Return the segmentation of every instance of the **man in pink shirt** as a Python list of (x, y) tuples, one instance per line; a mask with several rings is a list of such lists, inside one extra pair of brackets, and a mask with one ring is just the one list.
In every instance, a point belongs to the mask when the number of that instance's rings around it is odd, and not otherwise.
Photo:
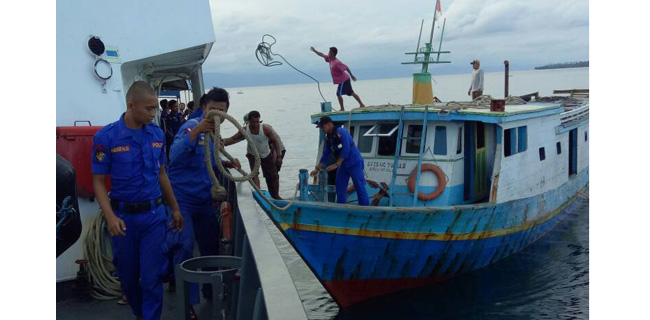
[(342, 96), (343, 94), (354, 97), (359, 103), (361, 108), (366, 107), (361, 101), (359, 96), (353, 91), (350, 80), (350, 76), (354, 82), (356, 78), (345, 64), (336, 58), (338, 51), (336, 47), (331, 47), (327, 56), (317, 50), (313, 47), (309, 48), (315, 53), (325, 59), (325, 61), (329, 63), (332, 77), (334, 84), (338, 84), (337, 92), (337, 96), (341, 109), (340, 111), (344, 111), (344, 105)]

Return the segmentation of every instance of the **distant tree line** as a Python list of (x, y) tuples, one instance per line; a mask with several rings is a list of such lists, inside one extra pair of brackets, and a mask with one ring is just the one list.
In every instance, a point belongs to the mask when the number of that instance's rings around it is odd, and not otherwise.
[(573, 61), (575, 62), (571, 62), (559, 63), (549, 64), (542, 66), (535, 67), (535, 70), (553, 69), (570, 68), (589, 67), (589, 61)]

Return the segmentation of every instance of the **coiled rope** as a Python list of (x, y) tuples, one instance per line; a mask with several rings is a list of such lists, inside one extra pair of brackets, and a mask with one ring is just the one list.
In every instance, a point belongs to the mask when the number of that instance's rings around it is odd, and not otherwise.
[(122, 296), (120, 282), (114, 274), (116, 269), (113, 263), (113, 255), (110, 241), (110, 237), (107, 233), (106, 222), (100, 209), (100, 213), (92, 222), (86, 234), (84, 245), (84, 255), (87, 262), (88, 271), (93, 287), (92, 297), (101, 300), (108, 300), (118, 298)]
[[(438, 111), (439, 116), (444, 117), (448, 116), (452, 111), (456, 111), (469, 108), (481, 109), (485, 109), (490, 108), (491, 102), (493, 98), (489, 95), (483, 95), (476, 98), (470, 102), (464, 102), (450, 101)], [(524, 100), (517, 96), (509, 96), (505, 99), (505, 103), (511, 105), (515, 105), (526, 104), (525, 100)]]
[[(279, 56), (287, 64), (297, 71), (313, 80), (317, 83), (318, 90), (324, 102), (327, 102), (321, 91), (319, 81), (312, 77), (306, 73), (298, 69), (288, 62), (282, 55), (272, 52), (271, 48), (277, 41), (272, 35), (266, 34), (262, 37), (262, 41), (257, 47), (255, 53), (257, 60), (263, 65), (267, 67), (282, 65), (282, 63), (278, 61), (273, 61), (273, 56)], [(269, 37), (273, 39), (272, 43), (265, 42), (265, 37)]]

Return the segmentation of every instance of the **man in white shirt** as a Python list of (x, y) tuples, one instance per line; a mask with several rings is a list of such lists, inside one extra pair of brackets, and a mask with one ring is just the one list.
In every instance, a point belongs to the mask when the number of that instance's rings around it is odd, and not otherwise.
[(468, 91), (468, 95), (471, 95), (473, 100), (483, 95), (484, 85), (484, 74), (482, 69), (480, 69), (480, 62), (477, 58), (471, 62), (474, 70), (473, 72), (472, 79), (470, 87)]

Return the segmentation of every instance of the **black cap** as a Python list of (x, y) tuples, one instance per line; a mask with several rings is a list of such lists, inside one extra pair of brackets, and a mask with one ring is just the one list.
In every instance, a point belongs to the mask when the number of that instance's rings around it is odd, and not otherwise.
[(320, 119), (316, 124), (318, 128), (322, 127), (323, 125), (327, 123), (331, 123), (333, 122), (331, 118), (328, 116), (324, 116), (320, 118)]

